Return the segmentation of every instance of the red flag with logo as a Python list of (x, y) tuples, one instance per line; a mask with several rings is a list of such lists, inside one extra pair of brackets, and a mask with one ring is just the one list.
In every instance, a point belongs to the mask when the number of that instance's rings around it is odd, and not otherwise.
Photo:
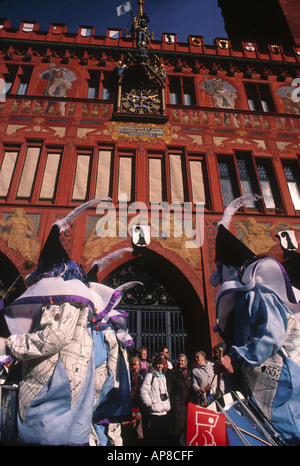
[(225, 415), (191, 403), (190, 402), (188, 407), (187, 428), (187, 446), (227, 446), (229, 445), (225, 421)]

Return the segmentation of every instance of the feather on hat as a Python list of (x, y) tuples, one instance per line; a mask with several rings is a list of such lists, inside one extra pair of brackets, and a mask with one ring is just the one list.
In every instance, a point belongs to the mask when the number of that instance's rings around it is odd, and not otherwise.
[(93, 299), (95, 312), (94, 319), (96, 326), (104, 329), (111, 324), (116, 333), (116, 337), (123, 343), (125, 347), (131, 347), (135, 344), (128, 332), (128, 313), (115, 308), (122, 299), (124, 291), (142, 283), (137, 281), (128, 282), (114, 289), (102, 284), (98, 283), (97, 272), (103, 270), (107, 265), (113, 261), (119, 260), (127, 252), (132, 252), (133, 248), (123, 248), (109, 254), (102, 259), (94, 261), (90, 270), (87, 275), (90, 281), (90, 286)]
[(114, 251), (103, 258), (97, 260), (92, 263), (92, 266), (90, 270), (87, 275), (88, 275), (89, 280), (93, 282), (97, 282), (97, 273), (103, 270), (110, 262), (115, 261), (121, 259), (126, 252), (132, 252), (134, 248), (123, 248), (116, 251)]
[(246, 260), (252, 260), (256, 255), (248, 247), (229, 231), (229, 227), (233, 216), (238, 209), (250, 201), (256, 201), (262, 197), (256, 194), (247, 194), (232, 201), (225, 209), (222, 219), (218, 224), (218, 231), (216, 239), (216, 246), (215, 261), (229, 266), (240, 267), (244, 264)]
[(4, 311), (4, 315), (10, 332), (20, 334), (32, 331), (36, 319), (42, 306), (47, 305), (51, 300), (54, 304), (67, 301), (70, 302), (80, 302), (93, 307), (93, 302), (88, 278), (82, 269), (80, 265), (71, 260), (60, 241), (60, 232), (66, 230), (79, 214), (83, 212), (89, 207), (95, 204), (109, 200), (101, 198), (89, 201), (75, 209), (64, 218), (55, 222), (52, 226), (46, 241), (40, 254), (36, 270), (29, 275), (26, 279), (26, 283), (29, 288), (18, 298), (11, 303)]
[[(77, 278), (82, 279), (87, 285), (88, 281), (81, 269), (81, 266), (72, 261), (63, 246), (60, 240), (60, 233), (66, 231), (75, 220), (82, 213), (88, 208), (97, 203), (103, 202), (103, 201), (107, 202), (108, 198), (101, 198), (91, 200), (77, 207), (63, 218), (56, 221), (52, 224), (49, 234), (40, 254), (36, 270), (29, 275), (26, 279), (26, 285), (29, 286), (43, 278), (51, 276), (63, 276), (67, 279)], [(69, 264), (69, 268), (68, 273), (66, 273), (66, 264)]]

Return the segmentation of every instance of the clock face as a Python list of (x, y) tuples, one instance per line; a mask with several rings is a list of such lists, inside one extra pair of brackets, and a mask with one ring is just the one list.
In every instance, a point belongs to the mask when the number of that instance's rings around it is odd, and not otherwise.
[(123, 107), (126, 111), (133, 113), (144, 114), (157, 112), (160, 108), (161, 102), (160, 96), (158, 90), (148, 89), (139, 89), (137, 90), (133, 89), (133, 90), (125, 92), (122, 97), (122, 101)]

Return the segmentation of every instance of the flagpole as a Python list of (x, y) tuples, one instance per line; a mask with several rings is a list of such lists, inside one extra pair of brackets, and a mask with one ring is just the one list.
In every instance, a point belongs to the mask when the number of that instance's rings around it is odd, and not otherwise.
[(9, 287), (1, 298), (2, 299), (6, 298), (6, 297), (9, 293), (10, 291), (17, 282), (21, 277), (23, 273), (24, 272), (26, 267), (20, 272), (20, 273), (14, 281)]
[[(218, 374), (217, 379), (217, 384), (215, 397), (217, 400), (220, 396), (220, 390), (221, 376), (222, 375)], [(219, 348), (218, 359), (218, 360), (220, 363), (223, 359), (223, 348)]]

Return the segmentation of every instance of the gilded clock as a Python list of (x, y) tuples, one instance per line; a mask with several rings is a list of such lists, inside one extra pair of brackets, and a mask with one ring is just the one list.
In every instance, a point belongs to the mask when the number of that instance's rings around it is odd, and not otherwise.
[(125, 91), (122, 96), (122, 101), (123, 109), (132, 113), (139, 114), (143, 114), (154, 113), (159, 111), (161, 106), (161, 100), (159, 91), (156, 89), (133, 89), (129, 91)]

